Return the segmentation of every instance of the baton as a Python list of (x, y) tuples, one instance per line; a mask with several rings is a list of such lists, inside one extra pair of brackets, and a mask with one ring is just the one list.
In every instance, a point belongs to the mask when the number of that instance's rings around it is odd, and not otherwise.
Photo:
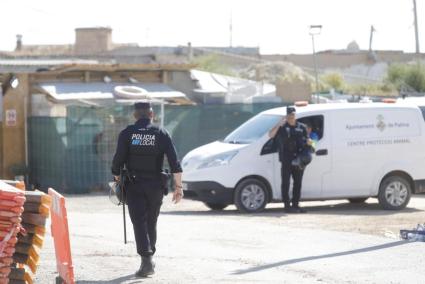
[(125, 183), (124, 178), (124, 171), (125, 170), (121, 169), (120, 173), (120, 177), (121, 195), (121, 199), (123, 207), (123, 220), (124, 238), (124, 244), (127, 244), (127, 240), (126, 225), (126, 213), (125, 206), (126, 202), (125, 198), (126, 196), (124, 192), (125, 188), (124, 183)]
[(127, 240), (126, 227), (126, 223), (125, 208), (125, 201), (123, 204), (123, 217), (124, 233), (124, 244), (127, 244)]

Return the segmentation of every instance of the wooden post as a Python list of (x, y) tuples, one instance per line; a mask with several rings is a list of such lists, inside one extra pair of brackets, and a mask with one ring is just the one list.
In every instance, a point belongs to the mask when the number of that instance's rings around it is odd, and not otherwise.
[(29, 81), (27, 73), (17, 75), (19, 82), (19, 84), (16, 89), (9, 88), (3, 99), (3, 108), (5, 112), (10, 117), (5, 117), (2, 126), (3, 133), (2, 134), (3, 139), (2, 148), (0, 149), (0, 153), (2, 157), (2, 169), (1, 176), (4, 178), (13, 179), (15, 175), (9, 170), (12, 165), (26, 165), (25, 140), (25, 129), (26, 125), (25, 108), (25, 103), (30, 100), (24, 99), (29, 96)]

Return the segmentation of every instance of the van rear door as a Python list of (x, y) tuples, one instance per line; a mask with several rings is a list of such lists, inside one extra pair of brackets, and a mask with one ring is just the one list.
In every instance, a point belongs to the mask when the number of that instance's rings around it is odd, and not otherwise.
[(418, 149), (420, 141), (421, 130), (418, 120), (418, 113), (409, 108), (380, 108), (353, 109), (349, 110), (336, 110), (332, 112), (333, 145), (332, 150), (332, 172), (325, 177), (324, 198), (372, 196), (377, 194), (377, 184), (387, 170), (404, 170), (403, 162), (407, 164), (417, 160), (418, 153), (413, 149)]

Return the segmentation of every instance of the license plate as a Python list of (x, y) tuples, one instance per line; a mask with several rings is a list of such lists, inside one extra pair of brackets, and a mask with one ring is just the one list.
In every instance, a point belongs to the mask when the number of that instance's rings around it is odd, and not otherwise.
[(186, 183), (182, 183), (182, 189), (184, 190), (188, 190), (188, 184)]

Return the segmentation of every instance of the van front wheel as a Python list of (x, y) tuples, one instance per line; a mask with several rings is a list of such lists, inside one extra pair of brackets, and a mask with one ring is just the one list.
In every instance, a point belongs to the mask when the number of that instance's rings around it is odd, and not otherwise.
[(402, 209), (406, 207), (410, 200), (411, 194), (411, 186), (409, 182), (403, 177), (399, 176), (389, 176), (384, 179), (381, 184), (379, 192), (378, 197), (379, 202), (382, 207), (387, 210), (398, 210)]
[(265, 207), (269, 199), (268, 191), (266, 185), (262, 181), (252, 178), (250, 178), (243, 181), (237, 185), (235, 192), (235, 204), (238, 210), (245, 213), (254, 213), (262, 211)]

